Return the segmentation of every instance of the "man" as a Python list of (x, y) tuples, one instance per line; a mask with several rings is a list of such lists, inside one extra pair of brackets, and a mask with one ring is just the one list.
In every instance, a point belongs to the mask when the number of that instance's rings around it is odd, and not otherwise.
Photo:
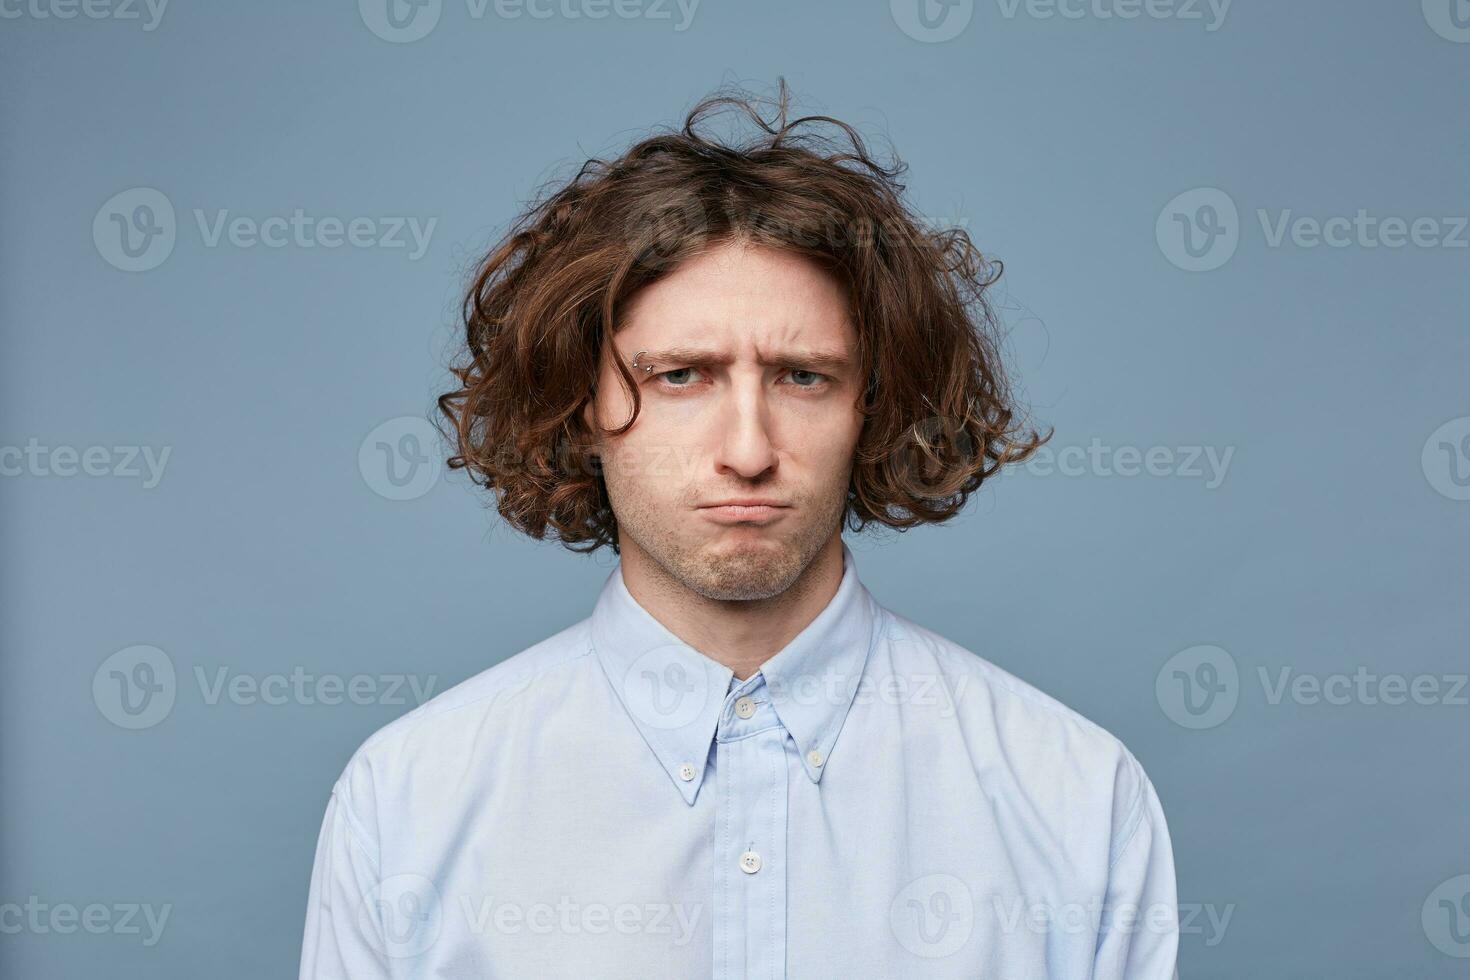
[[(456, 390), (440, 398), (463, 467), (494, 493), (502, 517), (524, 532), (621, 555), (587, 618), (449, 690), (377, 732), (354, 755), (334, 787), (316, 847), (301, 968), (302, 978), (454, 977), (563, 978), (1169, 978), (1178, 933), (1171, 848), (1159, 800), (1138, 762), (1113, 736), (966, 649), (881, 607), (863, 586), (841, 529), (874, 521), (900, 528), (948, 519), (983, 479), (1044, 441), (1015, 423), (983, 293), (990, 268), (962, 233), (923, 230), (851, 129), (846, 149), (811, 141), (787, 116), (784, 84), (775, 126), (735, 97), (707, 99), (677, 133), (650, 137), (611, 163), (595, 161), (525, 216), (484, 261), (465, 302), (467, 344)], [(699, 126), (716, 108), (745, 108), (765, 135), (740, 147), (709, 140)]]

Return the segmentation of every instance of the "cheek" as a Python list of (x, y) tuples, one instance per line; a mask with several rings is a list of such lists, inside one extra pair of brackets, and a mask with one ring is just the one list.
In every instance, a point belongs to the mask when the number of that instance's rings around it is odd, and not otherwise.
[(820, 462), (824, 470), (845, 470), (850, 464), (861, 430), (862, 418), (854, 412), (851, 416), (830, 417), (804, 420), (798, 428), (795, 444), (805, 458)]
[(612, 492), (628, 496), (635, 495), (644, 501), (675, 500), (690, 477), (688, 461), (695, 453), (694, 448), (675, 441), (688, 436), (677, 431), (667, 432), (647, 425), (641, 417), (631, 432), (604, 448), (604, 475)]

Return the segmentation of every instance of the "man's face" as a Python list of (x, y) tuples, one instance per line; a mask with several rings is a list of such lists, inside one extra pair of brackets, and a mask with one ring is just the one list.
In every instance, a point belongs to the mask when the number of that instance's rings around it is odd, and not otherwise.
[[(863, 420), (855, 405), (860, 389), (854, 332), (841, 282), (802, 255), (762, 247), (724, 243), (690, 260), (636, 294), (612, 343), (639, 386), (642, 402), (637, 422), (622, 436), (605, 439), (600, 451), (624, 560), (649, 558), (682, 585), (711, 599), (762, 599), (785, 592), (840, 529), (854, 452)], [(608, 429), (626, 423), (633, 405), (605, 351), (590, 416)], [(740, 509), (711, 506), (742, 498), (772, 501), (776, 508)]]

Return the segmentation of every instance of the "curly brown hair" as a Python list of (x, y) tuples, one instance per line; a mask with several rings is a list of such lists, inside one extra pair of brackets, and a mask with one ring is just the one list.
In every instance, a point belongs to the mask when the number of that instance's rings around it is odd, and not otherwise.
[[(495, 495), (499, 513), (513, 527), (539, 540), (551, 532), (572, 551), (618, 550), (617, 525), (583, 408), (594, 395), (602, 352), (632, 296), (689, 257), (714, 245), (736, 241), (789, 250), (819, 263), (845, 284), (865, 387), (857, 406), (865, 418), (853, 462), (844, 523), (858, 532), (873, 521), (898, 529), (946, 521), (1001, 466), (1023, 460), (1050, 437), (1023, 431), (1000, 358), (997, 322), (985, 293), (1000, 276), (1002, 265), (981, 255), (961, 228), (930, 230), (902, 201), (904, 162), (881, 166), (852, 127), (825, 115), (787, 120), (789, 93), (781, 78), (772, 123), (760, 114), (761, 99), (720, 89), (690, 110), (681, 131), (651, 134), (611, 161), (589, 159), (572, 179), (540, 197), (478, 263), (461, 308), (466, 342), (450, 368), (459, 385), (437, 399), (454, 452), (447, 462)], [(730, 109), (761, 131), (745, 141), (721, 141), (701, 131), (704, 123)], [(633, 401), (633, 416), (612, 435), (625, 433), (637, 419), (640, 397), (625, 364), (613, 360)], [(847, 139), (842, 144), (802, 126), (830, 123)]]

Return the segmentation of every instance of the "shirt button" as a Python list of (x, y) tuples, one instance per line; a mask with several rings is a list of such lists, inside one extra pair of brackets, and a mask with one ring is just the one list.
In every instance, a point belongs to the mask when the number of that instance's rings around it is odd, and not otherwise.
[(813, 750), (808, 753), (807, 759), (813, 767), (820, 767), (823, 763), (823, 756), (818, 750)]
[(742, 719), (748, 719), (754, 715), (756, 708), (755, 702), (749, 696), (743, 696), (736, 701), (735, 708), (736, 714)]
[(740, 862), (740, 866), (742, 871), (748, 874), (753, 874), (759, 871), (761, 864), (761, 859), (759, 854), (753, 850), (748, 851), (741, 855)]
[(680, 778), (685, 781), (692, 781), (696, 775), (696, 769), (690, 764), (687, 763), (680, 766), (679, 771)]

